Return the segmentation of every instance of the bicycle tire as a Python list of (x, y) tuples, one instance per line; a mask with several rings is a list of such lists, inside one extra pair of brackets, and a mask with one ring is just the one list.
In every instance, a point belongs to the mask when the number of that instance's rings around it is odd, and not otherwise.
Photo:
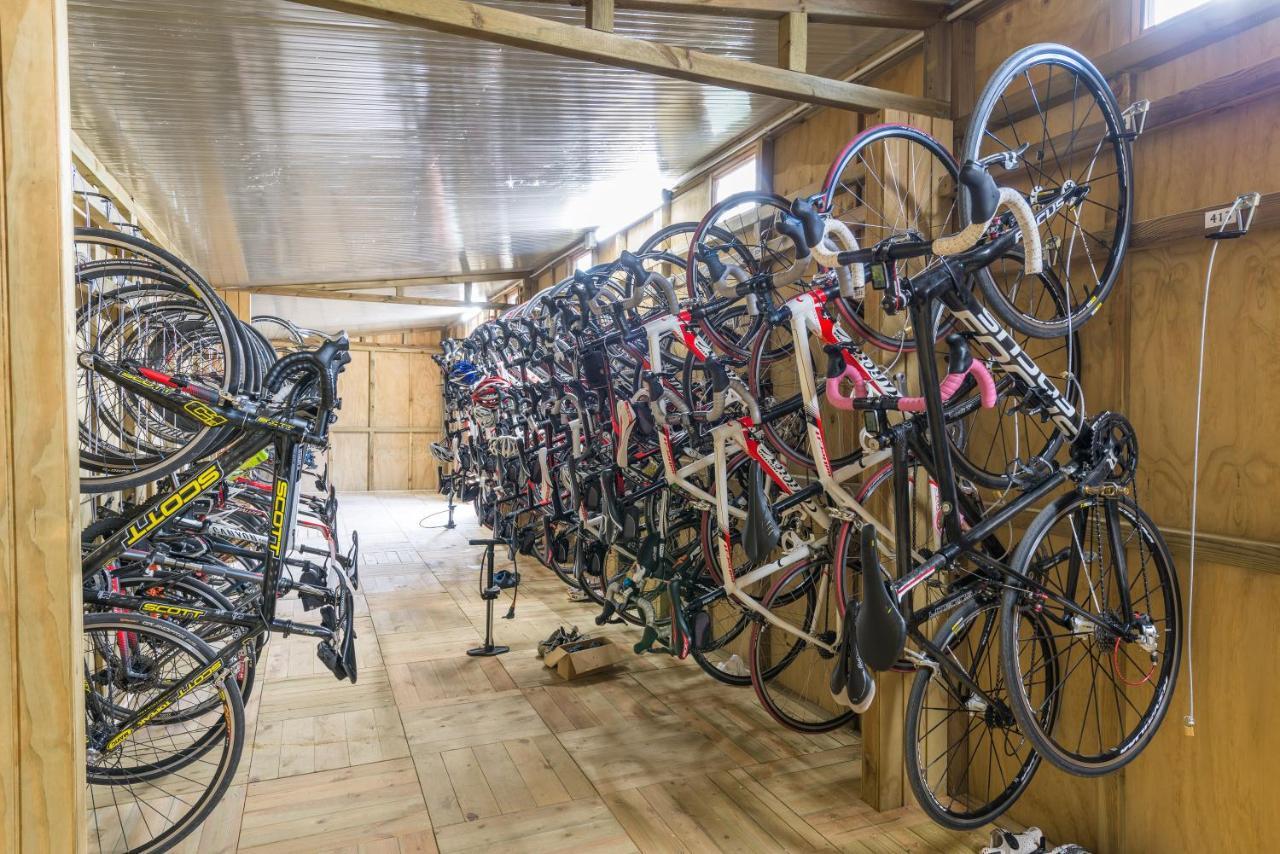
[[(102, 768), (95, 769), (93, 752), (89, 757), (87, 802), (89, 834), (96, 839), (98, 851), (144, 854), (169, 850), (199, 826), (215, 808), (230, 784), (242, 753), (245, 731), (244, 708), (232, 676), (229, 672), (225, 677), (206, 684), (220, 692), (223, 699), (221, 716), (227, 731), (223, 750), (208, 782), (188, 809), (158, 835), (144, 821), (145, 837), (129, 836), (130, 829), (123, 826), (130, 809), (123, 811), (113, 795), (107, 805), (107, 795), (123, 787), (133, 793), (133, 773), (113, 774)], [(121, 613), (85, 614), (83, 631), (144, 635), (173, 649), (179, 650), (196, 663), (196, 667), (207, 666), (214, 661), (214, 651), (196, 636), (176, 626), (145, 616)], [(119, 836), (108, 835), (105, 846), (101, 826), (97, 820), (99, 812), (109, 815), (114, 814), (121, 823)], [(86, 722), (87, 733), (93, 733), (95, 722), (91, 719)], [(183, 775), (183, 785), (192, 786), (191, 776)], [(146, 781), (147, 787), (156, 788), (156, 777)], [(86, 702), (86, 715), (92, 711), (93, 703)], [(139, 815), (142, 807), (134, 806)], [(94, 809), (101, 801), (102, 809)]]
[[(1081, 133), (1085, 133), (1094, 105), (1098, 108), (1104, 126), (1087, 173), (1072, 174), (1089, 180), (1091, 193), (1094, 180), (1093, 165), (1105, 149), (1114, 160), (1115, 171), (1102, 177), (1116, 176), (1114, 207), (1084, 195), (1077, 210), (1088, 204), (1109, 208), (1115, 220), (1105, 241), (1086, 231), (1080, 236), (1081, 214), (1077, 212), (1068, 250), (1074, 250), (1078, 236), (1087, 257), (1075, 266), (1092, 267), (1095, 283), (1077, 290), (1071, 282), (1071, 259), (1046, 257), (1046, 266), (1051, 266), (1068, 287), (1069, 313), (1048, 319), (1027, 315), (1009, 300), (986, 271), (978, 272), (978, 281), (987, 303), (1004, 321), (1021, 333), (1035, 337), (1057, 337), (1081, 326), (1095, 314), (1114, 287), (1129, 240), (1133, 205), (1131, 141), (1114, 94), (1099, 70), (1079, 52), (1062, 45), (1045, 43), (1028, 46), (1009, 57), (994, 73), (976, 102), (962, 148), (963, 159), (979, 159), (988, 154), (1029, 142), (1036, 165), (1024, 156), (1020, 164), (1030, 190), (1061, 179), (1059, 191), (1071, 180), (1076, 187), (1082, 183), (1064, 173), (1048, 115), (1063, 104), (1053, 102), (1053, 69), (1062, 69), (1073, 77), (1070, 136), (1064, 140), (1068, 165)], [(1020, 78), (1024, 79), (1032, 109), (1041, 116), (1040, 129), (1033, 126), (1026, 140), (1018, 132), (1018, 125), (1031, 115), (1023, 116), (1015, 95), (1012, 109), (1006, 96)], [(1088, 250), (1090, 238), (1107, 251), (1106, 263), (1099, 274)], [(1077, 98), (1081, 82), (1092, 100), (1076, 128)], [(1052, 223), (1061, 216), (1066, 234), (1068, 205), (1040, 226), (1043, 244), (1046, 231), (1054, 238)], [(1032, 77), (1033, 69), (1047, 69), (1043, 102), (1037, 92), (1042, 82)], [(1051, 175), (1045, 167), (1045, 156), (1053, 156), (1059, 174)], [(970, 224), (968, 204), (962, 204), (965, 225)], [(997, 124), (997, 110), (1004, 110), (1004, 124)], [(998, 131), (1007, 127), (1009, 139), (1001, 139)], [(1059, 97), (1066, 98), (1065, 82), (1058, 90)], [(1099, 213), (1105, 226), (1107, 214)]]
[[(1164, 629), (1154, 628), (1155, 637), (1165, 639), (1166, 651), (1159, 662), (1159, 674), (1144, 712), (1127, 696), (1123, 699), (1138, 717), (1132, 726), (1123, 720), (1128, 712), (1115, 701), (1120, 730), (1124, 733), (1116, 745), (1105, 745), (1099, 717), (1097, 753), (1084, 753), (1083, 737), (1087, 722), (1082, 720), (1076, 749), (1069, 749), (1039, 724), (1037, 712), (1022, 689), (1025, 676), (1019, 671), (1017, 614), (1025, 594), (1014, 584), (1002, 596), (1002, 651), (1008, 684), (1020, 688), (1010, 691), (1010, 703), (1021, 730), (1032, 740), (1041, 756), (1060, 769), (1077, 776), (1095, 777), (1116, 771), (1134, 760), (1150, 742), (1165, 717), (1175, 689), (1182, 651), (1182, 616), (1180, 592), (1171, 556), (1157, 526), (1134, 502), (1125, 498), (1106, 498), (1068, 493), (1043, 509), (1029, 525), (1009, 564), (1016, 577), (1035, 577), (1044, 589), (1052, 589), (1044, 560), (1030, 573), (1037, 550), (1058, 521), (1094, 507), (1109, 501), (1139, 539), (1135, 546), (1141, 560), (1144, 547), (1153, 559), (1160, 582)], [(1086, 578), (1085, 609), (1093, 602), (1098, 610), (1106, 610), (1110, 592), (1106, 579)], [(1061, 687), (1085, 659), (1081, 655), (1072, 669), (1072, 650), (1081, 634), (1074, 623), (1069, 623), (1071, 643), (1066, 650), (1066, 664), (1061, 666)], [(1034, 602), (1045, 612), (1053, 615), (1058, 597), (1041, 595)], [(1092, 677), (1090, 697), (1097, 683), (1098, 659), (1086, 646)], [(1116, 669), (1123, 669), (1119, 662), (1120, 638), (1115, 638), (1114, 650), (1108, 657)], [(1145, 679), (1133, 684), (1121, 676), (1127, 687), (1141, 687), (1157, 669), (1155, 663)], [(1094, 628), (1093, 635), (1103, 649), (1111, 639)], [(1084, 558), (1072, 520), (1072, 532), (1065, 542), (1074, 543)], [(1143, 587), (1148, 607), (1152, 604), (1151, 588), (1144, 575)], [(1055, 566), (1061, 564), (1060, 552), (1055, 548), (1048, 553)], [(1099, 713), (1110, 703), (1099, 698), (1096, 705)], [(1126, 582), (1131, 594), (1137, 583), (1132, 577)], [(1131, 664), (1137, 664), (1129, 653), (1125, 641), (1125, 654)], [(1057, 716), (1057, 727), (1064, 725), (1063, 715)], [(1067, 732), (1076, 729), (1073, 721)]]
[[(985, 707), (979, 713), (968, 708), (974, 698), (958, 696), (967, 688), (946, 684), (940, 675), (946, 671), (922, 667), (917, 672), (908, 697), (904, 733), (904, 749), (908, 781), (920, 807), (938, 824), (956, 830), (973, 830), (995, 820), (1013, 805), (1031, 782), (1042, 759), (1025, 737), (1025, 757), (1008, 751), (1016, 745), (1006, 734), (997, 751), (996, 735), (990, 735), (990, 750), (982, 753), (982, 728), (1006, 731), (1013, 721), (1001, 720), (999, 715), (988, 715)], [(971, 601), (947, 617), (933, 638), (933, 644), (959, 661), (954, 648), (972, 635), (982, 612), (989, 612), (987, 625), (978, 630), (983, 649), (969, 651), (966, 664), (968, 674), (982, 689), (998, 696), (1004, 675), (998, 662), (985, 659), (988, 644), (997, 649), (1000, 639), (991, 636), (999, 620), (999, 601)], [(960, 751), (948, 745), (940, 757), (921, 756), (921, 749), (937, 751), (937, 727), (951, 728), (950, 715), (921, 732), (921, 716), (937, 718), (937, 712), (953, 712), (970, 717), (970, 723), (961, 718), (955, 729), (964, 728)], [(993, 793), (974, 796), (974, 785), (982, 782), (969, 774), (979, 757), (986, 762), (988, 786), (996, 784), (989, 770), (1011, 757), (1022, 759), (1008, 779), (1001, 767), (999, 780), (1006, 785)], [(939, 772), (947, 778), (936, 783), (964, 789), (944, 803), (929, 777)], [(925, 701), (936, 703), (939, 699), (925, 697), (931, 686), (941, 689), (942, 701), (954, 698), (956, 709), (927, 706)], [(968, 743), (974, 733), (973, 719), (979, 720), (976, 746), (970, 751)], [(950, 766), (951, 759), (963, 757), (965, 767), (957, 773)], [(1045, 634), (1040, 641), (1051, 650), (1052, 639)], [(983, 685), (985, 674), (994, 678), (992, 686)], [(943, 758), (945, 768), (934, 770), (934, 765)]]

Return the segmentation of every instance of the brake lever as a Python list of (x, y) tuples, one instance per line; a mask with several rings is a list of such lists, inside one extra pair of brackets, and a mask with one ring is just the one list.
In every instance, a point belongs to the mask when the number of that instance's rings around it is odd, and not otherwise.
[(1023, 156), (1030, 146), (1030, 142), (1025, 142), (1015, 149), (1000, 151), (976, 161), (985, 169), (998, 164), (1006, 171), (1011, 171), (1018, 168)]

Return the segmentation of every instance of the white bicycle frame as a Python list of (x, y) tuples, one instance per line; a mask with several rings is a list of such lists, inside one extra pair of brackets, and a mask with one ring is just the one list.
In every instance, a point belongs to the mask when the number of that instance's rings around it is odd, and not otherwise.
[[(779, 617), (746, 592), (746, 587), (796, 565), (814, 554), (814, 546), (821, 536), (801, 544), (776, 561), (756, 568), (739, 577), (733, 572), (730, 518), (746, 519), (746, 511), (729, 505), (727, 496), (729, 448), (735, 446), (760, 465), (772, 481), (786, 494), (795, 494), (802, 488), (768, 447), (747, 434), (753, 423), (748, 416), (729, 420), (712, 428), (713, 452), (711, 456), (695, 459), (683, 466), (677, 466), (669, 425), (664, 422), (660, 428), (659, 444), (668, 486), (682, 489), (696, 500), (715, 508), (722, 535), (717, 546), (723, 568), (722, 586), (728, 596), (741, 606), (758, 614), (771, 624), (829, 652), (835, 648), (809, 631)], [(667, 315), (645, 324), (650, 366), (659, 371), (662, 365), (661, 340), (666, 335), (678, 335), (695, 356), (706, 360), (713, 352), (710, 345), (686, 325), (686, 317)], [(717, 494), (709, 493), (689, 479), (713, 467)], [(806, 509), (824, 531), (830, 528), (831, 518), (825, 510), (812, 502), (805, 502)], [(825, 599), (828, 579), (824, 578), (818, 595)], [(814, 619), (825, 610), (824, 606), (814, 609)]]

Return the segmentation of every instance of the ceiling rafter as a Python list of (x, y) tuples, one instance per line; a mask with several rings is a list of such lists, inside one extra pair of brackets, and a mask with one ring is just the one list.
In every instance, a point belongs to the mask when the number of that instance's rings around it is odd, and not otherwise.
[(731, 89), (860, 112), (895, 109), (935, 116), (949, 116), (949, 105), (944, 101), (841, 81), (641, 39), (632, 38), (460, 0), (294, 0), (302, 4), (550, 54)]
[[(948, 10), (946, 4), (927, 2), (923, 0), (612, 0), (615, 8), (639, 11), (775, 19), (791, 14), (806, 14), (812, 22), (886, 28), (923, 29), (944, 20)], [(583, 5), (584, 0), (538, 0), (545, 3)]]
[[(270, 287), (283, 287), (293, 289), (304, 289), (321, 292), (330, 291), (350, 291), (432, 286), (457, 285), (469, 283), (512, 282), (529, 276), (529, 270), (497, 270), (499, 271), (462, 272), (439, 275), (352, 281), (335, 281), (277, 284)], [(250, 290), (261, 291), (262, 285), (245, 285), (227, 286), (227, 290)]]
[(298, 298), (335, 300), (462, 309), (478, 308), (483, 309), (501, 309), (510, 308), (508, 304), (486, 301), (468, 302), (464, 300), (432, 297), (417, 297), (359, 292), (327, 291), (318, 291), (306, 288), (269, 286), (251, 289), (252, 294), (283, 296)]
[(70, 133), (73, 162), (76, 168), (85, 179), (111, 200), (115, 207), (135, 225), (141, 229), (145, 237), (168, 251), (177, 251), (176, 245), (149, 212), (137, 200), (131, 189), (114, 176), (74, 130)]

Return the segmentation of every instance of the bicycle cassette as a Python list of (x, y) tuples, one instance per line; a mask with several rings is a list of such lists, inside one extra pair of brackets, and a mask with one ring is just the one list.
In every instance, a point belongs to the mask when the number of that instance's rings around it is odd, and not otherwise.
[(1073, 444), (1072, 457), (1080, 466), (1080, 476), (1089, 486), (1105, 483), (1126, 487), (1135, 480), (1138, 463), (1138, 444), (1135, 430), (1132, 425), (1123, 415), (1106, 410), (1087, 422)]

